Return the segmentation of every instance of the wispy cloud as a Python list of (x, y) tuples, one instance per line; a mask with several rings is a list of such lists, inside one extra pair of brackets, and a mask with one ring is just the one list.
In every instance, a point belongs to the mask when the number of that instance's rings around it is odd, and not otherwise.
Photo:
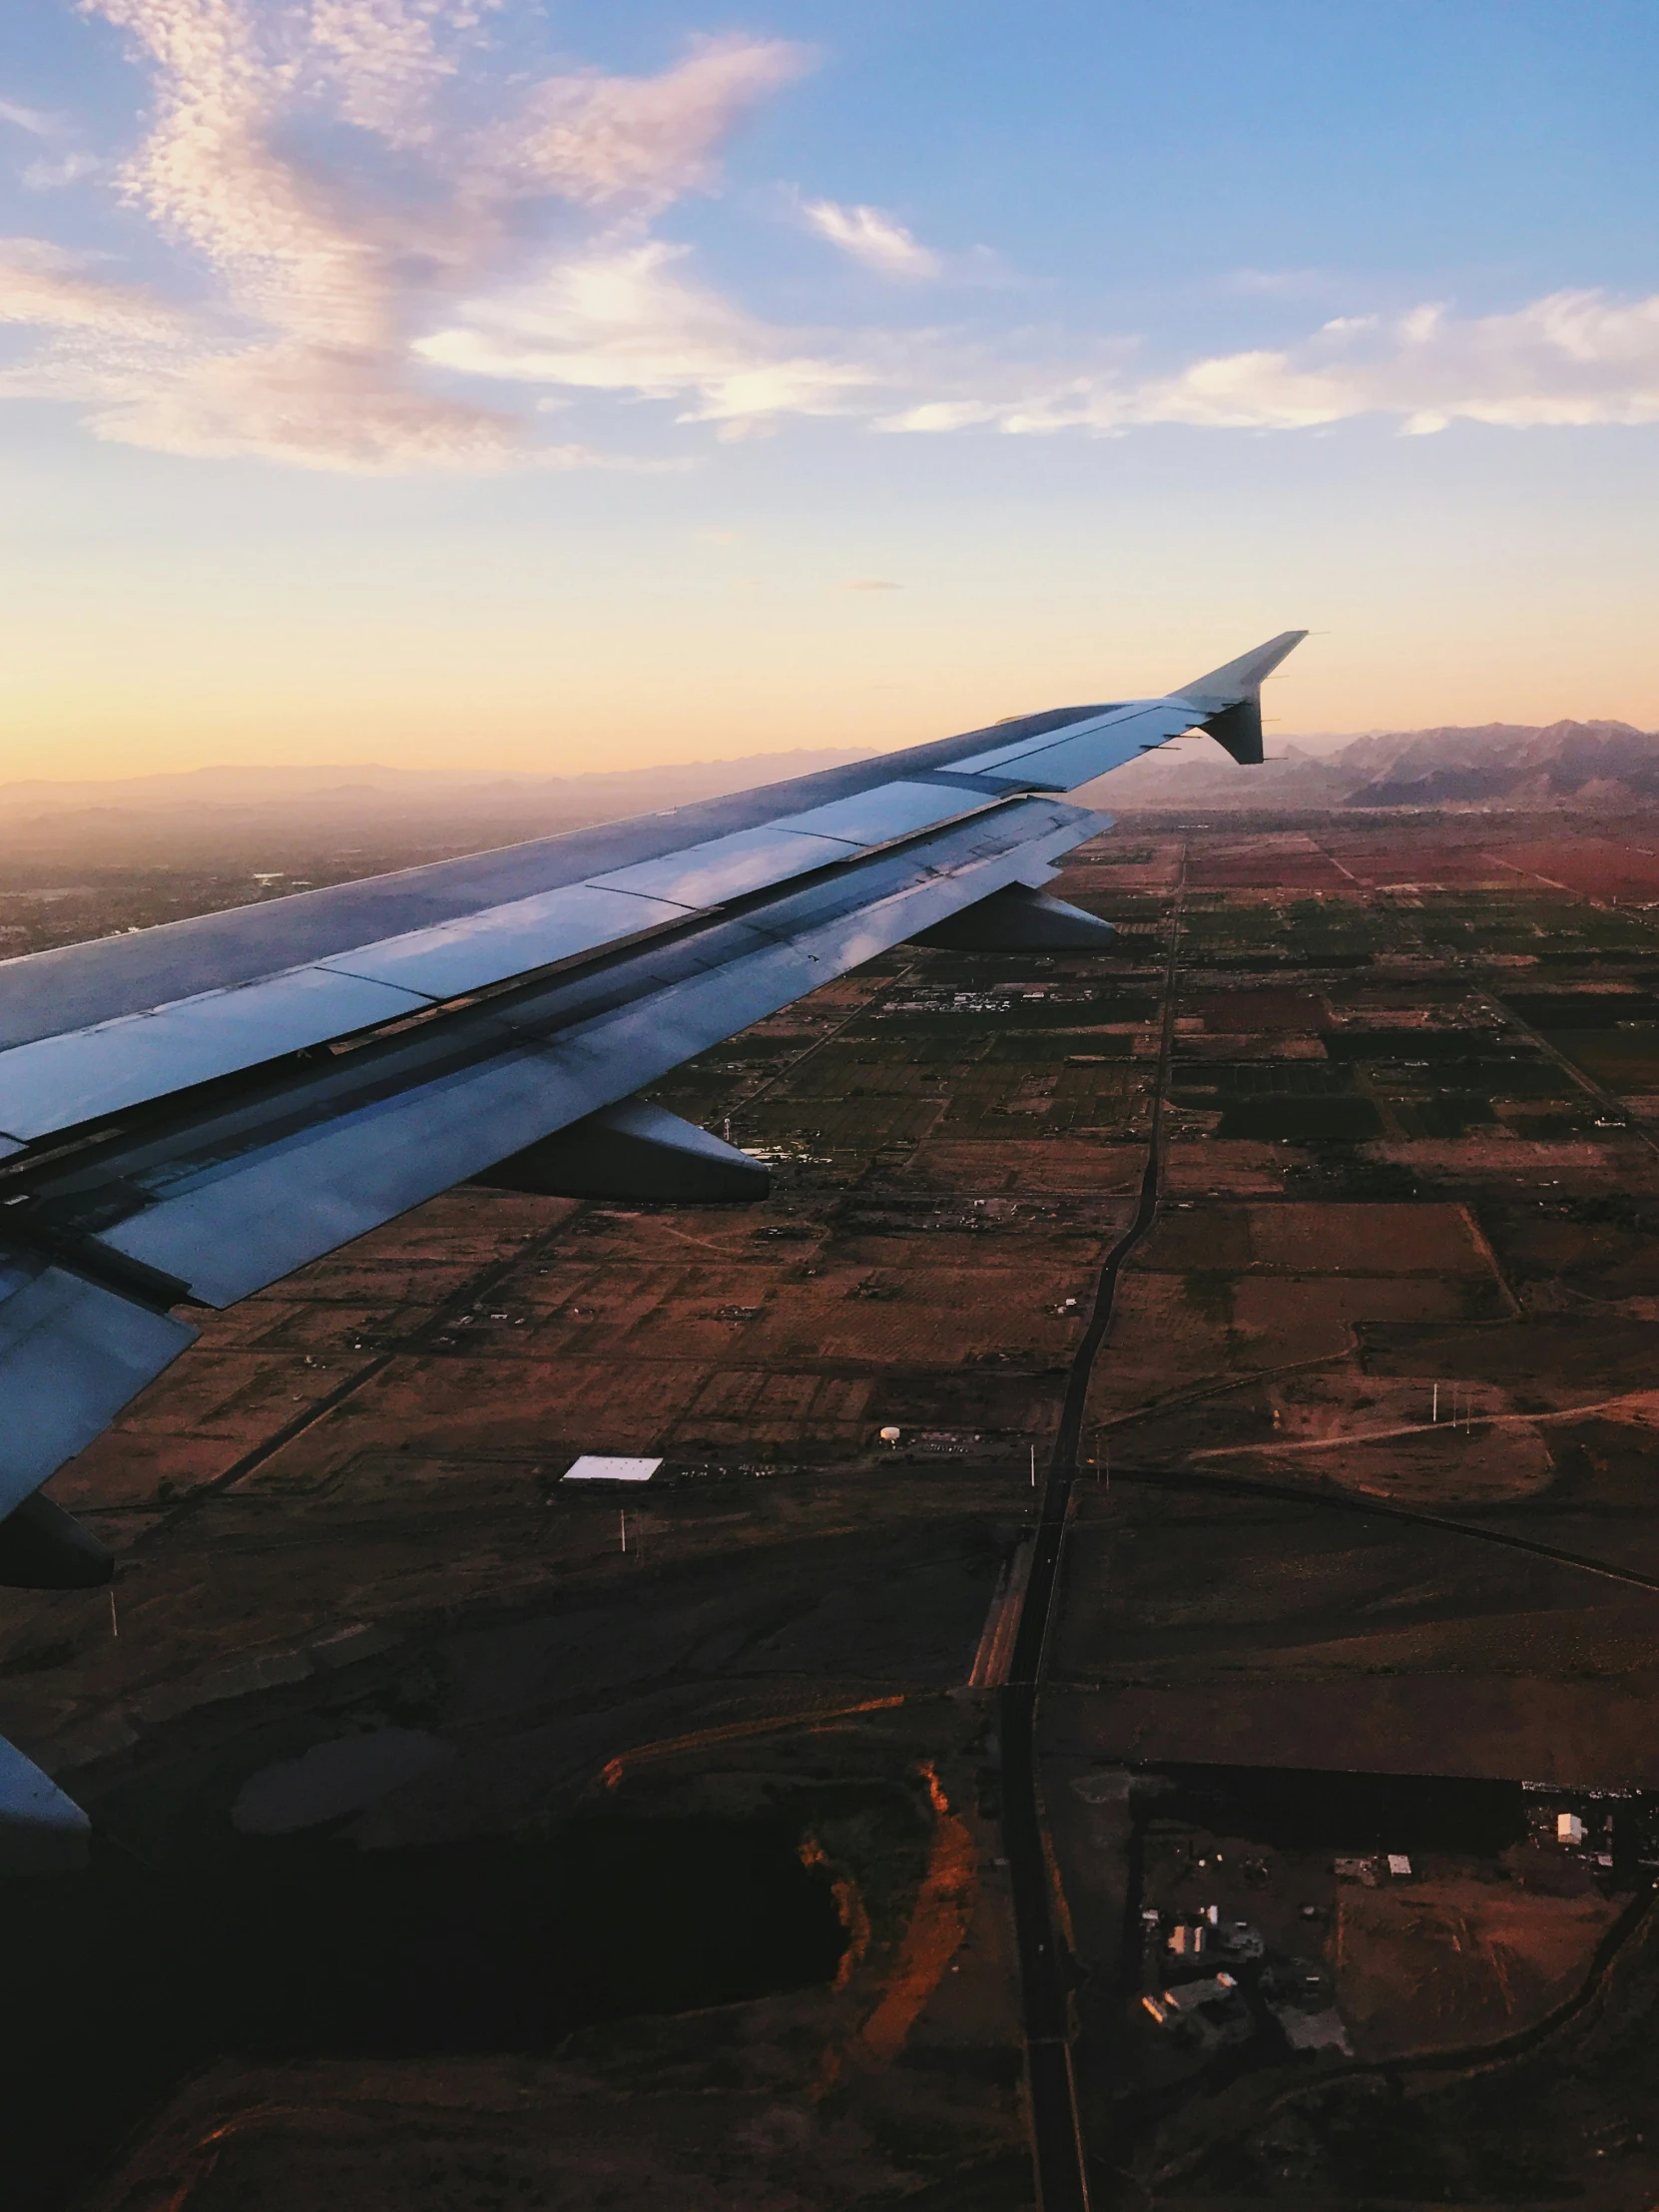
[[(577, 397), (664, 403), (679, 420), (737, 438), (793, 418), (839, 417), (897, 434), (1119, 435), (1149, 424), (1278, 432), (1380, 415), (1418, 435), (1464, 420), (1515, 427), (1659, 421), (1659, 300), (1569, 289), (1483, 316), (1429, 301), (1402, 315), (1351, 311), (1280, 344), (1158, 361), (1144, 340), (910, 324), (894, 308), (881, 327), (792, 327), (768, 320), (702, 278), (691, 248), (661, 236), (658, 219), (684, 195), (717, 189), (723, 153), (742, 120), (812, 65), (806, 48), (780, 39), (736, 34), (699, 41), (652, 75), (565, 68), (536, 78), (508, 75), (491, 47), (492, 0), (82, 0), (125, 34), (151, 85), (148, 134), (113, 182), (176, 256), (169, 296), (43, 239), (0, 242), (0, 322), (36, 328), (35, 351), (0, 371), (0, 395), (56, 396), (85, 408), (94, 434), (186, 454), (241, 455), (341, 470), (637, 465), (579, 442), (546, 443), (548, 417)], [(881, 277), (977, 282), (980, 263), (941, 256), (880, 207), (796, 195), (799, 217), (815, 236)], [(23, 135), (40, 189), (87, 179), (97, 162), (68, 118), (0, 102), (0, 123)], [(1240, 272), (1230, 283), (1292, 316), (1304, 291), (1338, 286), (1310, 272)]]
[[(805, 51), (777, 39), (704, 40), (669, 70), (639, 79), (585, 71), (497, 89), (497, 112), (482, 123), (450, 94), (460, 58), (481, 39), (486, 10), (467, 0), (311, 0), (299, 10), (259, 9), (242, 0), (88, 0), (129, 35), (155, 82), (155, 125), (124, 174), (125, 193), (211, 281), (211, 299), (195, 313), (196, 346), (139, 360), (126, 342), (100, 362), (84, 345), (72, 361), (51, 347), (25, 372), (32, 386), (82, 397), (103, 378), (98, 434), (187, 453), (239, 453), (350, 470), (445, 465), (477, 470), (523, 459), (601, 460), (575, 447), (537, 453), (523, 417), (433, 388), (425, 366), (443, 353), (423, 345), (467, 296), (510, 299), (530, 285), (567, 304), (567, 348), (593, 372), (550, 379), (611, 389), (670, 388), (673, 377), (604, 369), (607, 349), (649, 365), (649, 341), (585, 327), (581, 309), (605, 264), (597, 239), (641, 224), (678, 195), (713, 184), (720, 147), (747, 108), (806, 67)], [(13, 319), (102, 330), (87, 285), (26, 262), (11, 273)], [(714, 414), (741, 362), (711, 359), (707, 342), (692, 378), (708, 377)], [(811, 376), (796, 377), (790, 402), (811, 401)], [(626, 288), (629, 250), (611, 246)]]
[(61, 331), (100, 333), (122, 340), (177, 341), (185, 327), (185, 317), (146, 288), (114, 281), (96, 273), (89, 259), (35, 238), (0, 239), (0, 323), (43, 325)]
[(659, 241), (601, 246), (586, 256), (554, 260), (514, 290), (467, 302), (454, 323), (416, 344), (423, 360), (466, 374), (676, 400), (682, 421), (710, 421), (735, 434), (785, 415), (825, 415), (850, 412), (876, 377), (868, 366), (813, 350), (810, 342), (760, 322), (683, 274), (690, 250)]
[(921, 245), (895, 218), (869, 205), (846, 206), (828, 199), (801, 201), (801, 213), (812, 230), (859, 264), (884, 276), (921, 280), (938, 276), (944, 268), (940, 256)]
[(808, 51), (790, 42), (732, 37), (701, 41), (681, 65), (654, 78), (634, 79), (592, 73), (550, 78), (532, 92), (520, 116), (495, 136), (494, 154), (502, 172), (536, 192), (554, 191), (579, 204), (609, 208), (629, 203), (637, 213), (654, 213), (689, 191), (713, 185), (717, 150), (750, 108), (809, 67)]
[(1461, 318), (1437, 303), (1425, 303), (1398, 317), (1349, 316), (1331, 320), (1296, 346), (1204, 356), (1167, 372), (1134, 376), (1119, 370), (1042, 378), (1015, 366), (983, 380), (979, 394), (928, 397), (881, 419), (884, 430), (936, 433), (986, 425), (1011, 434), (1048, 434), (1070, 430), (1116, 433), (1153, 423), (1272, 431), (1323, 426), (1366, 415), (1392, 417), (1411, 434), (1437, 431), (1460, 419), (1513, 428), (1659, 422), (1659, 294), (1628, 302), (1588, 289), (1553, 293), (1508, 313)]
[(71, 150), (55, 157), (39, 159), (25, 164), (20, 175), (24, 187), (31, 192), (47, 192), (73, 186), (98, 175), (104, 166), (98, 158), (82, 150)]
[(70, 118), (62, 114), (0, 99), (0, 126), (24, 133), (31, 141), (56, 149), (51, 154), (38, 154), (25, 163), (19, 173), (22, 185), (29, 191), (49, 191), (79, 183), (97, 174), (104, 165), (77, 142), (78, 134)]
[(38, 109), (0, 98), (0, 124), (8, 125), (39, 139), (54, 139), (61, 135), (64, 119), (51, 112)]

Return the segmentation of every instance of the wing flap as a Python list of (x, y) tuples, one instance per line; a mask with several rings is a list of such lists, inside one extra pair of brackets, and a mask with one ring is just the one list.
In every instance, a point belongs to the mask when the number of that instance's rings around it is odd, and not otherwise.
[(989, 799), (964, 794), (958, 787), (910, 782), (896, 782), (781, 820), (776, 828), (842, 839), (861, 846), (875, 846), (962, 816)]
[(1192, 728), (1201, 715), (1183, 699), (1132, 703), (1071, 727), (971, 758), (958, 765), (958, 773), (978, 775), (994, 782), (1046, 790), (1071, 790), (1126, 763), (1140, 751)]
[(1148, 711), (1151, 702), (1137, 702), (1106, 709), (1095, 715), (1066, 726), (1062, 730), (1031, 735), (972, 755), (956, 763), (954, 773), (965, 775), (989, 775), (1027, 761), (1065, 740), (1097, 736)]
[(206, 994), (92, 1028), (41, 1039), (0, 1055), (0, 1128), (21, 1141), (38, 1139), (322, 1041), (420, 1011), (433, 1003), (427, 995), (355, 975), (311, 967), (256, 983)]
[(0, 1282), (0, 1516), (12, 1510), (68, 1459), (88, 1445), (132, 1398), (196, 1339), (197, 1329), (41, 1259), (7, 1259)]
[(639, 894), (580, 882), (380, 942), (323, 963), (330, 971), (349, 972), (441, 1000), (489, 987), (552, 964), (598, 950), (688, 915), (690, 907)]
[(1185, 703), (1178, 701), (1138, 712), (1093, 729), (1066, 735), (1019, 760), (988, 772), (990, 776), (1044, 789), (1070, 790), (1119, 768), (1142, 753), (1192, 729), (1198, 717)]
[(690, 908), (708, 908), (849, 857), (855, 848), (849, 839), (835, 840), (775, 826), (740, 831), (593, 878), (597, 886), (673, 901)]

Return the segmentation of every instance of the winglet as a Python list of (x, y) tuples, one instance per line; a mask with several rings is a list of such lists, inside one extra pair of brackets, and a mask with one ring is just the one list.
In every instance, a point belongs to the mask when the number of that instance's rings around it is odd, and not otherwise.
[(1309, 633), (1305, 629), (1284, 632), (1254, 650), (1184, 686), (1170, 696), (1189, 702), (1199, 713), (1202, 725), (1242, 765), (1259, 765), (1264, 758), (1259, 686)]

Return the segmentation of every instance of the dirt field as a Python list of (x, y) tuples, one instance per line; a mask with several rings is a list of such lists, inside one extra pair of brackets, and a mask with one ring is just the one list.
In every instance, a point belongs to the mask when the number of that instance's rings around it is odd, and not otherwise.
[(1329, 1943), (1340, 2008), (1352, 2026), (1358, 2055), (1375, 2060), (1439, 2049), (1460, 2049), (1512, 2033), (1539, 2018), (1581, 1983), (1597, 1944), (1617, 1916), (1617, 1908), (1593, 1891), (1575, 1898), (1552, 1898), (1455, 1874), (1371, 1891), (1347, 1884), (1339, 1900)]
[[(227, 1811), (253, 1774), (361, 1732), (424, 1731), (444, 1760), (351, 1815), (324, 1867), (553, 1836), (611, 1786), (643, 1819), (779, 1817), (834, 1884), (850, 1964), (811, 1985), (454, 2056), (293, 2043), (279, 2060), (192, 2050), (122, 2121), (139, 2129), (98, 2207), (503, 2202), (1025, 2207), (1030, 2201), (987, 1694), (962, 1690), (997, 1582), (1022, 1532), (1105, 1256), (1130, 1222), (1158, 1098), (1165, 1135), (1158, 1223), (1127, 1265), (1088, 1395), (1084, 1458), (1111, 1463), (1078, 1501), (1043, 1707), (1045, 1790), (1073, 1938), (1091, 1964), (1078, 2063), (1109, 2082), (1132, 1874), (1125, 1803), (1079, 1799), (1072, 1780), (1114, 1762), (1658, 1789), (1654, 1592), (1619, 1573), (1658, 1579), (1659, 922), (1630, 906), (1656, 865), (1607, 832), (1416, 817), (1123, 829), (1079, 854), (1053, 887), (1119, 924), (1110, 956), (993, 960), (901, 949), (677, 1073), (656, 1096), (771, 1159), (776, 1195), (759, 1209), (600, 1206), (459, 1191), (205, 1326), (202, 1343), (53, 1486), (120, 1548), (113, 1621), (108, 1592), (0, 1596), (4, 1728), (66, 1780), (176, 1907), (203, 1869), (242, 1866)], [(1344, 1892), (1285, 1847), (1264, 1916), (1312, 1884), (1356, 2060), (1504, 2034), (1556, 2002), (1623, 1895), (1541, 1900), (1447, 1862), (1414, 1889)], [(1155, 2119), (1091, 2105), (1104, 2163), (1161, 2203), (1244, 2201), (1194, 2159), (1255, 2093), (1252, 2074)], [(559, 1476), (587, 1450), (665, 1454), (663, 1480), (629, 1497), (572, 1494)], [(61, 2078), (92, 2078), (72, 2022), (53, 2012)], [(1312, 2119), (1307, 2171), (1353, 2173)], [(1561, 2171), (1594, 2180), (1587, 2137)]]

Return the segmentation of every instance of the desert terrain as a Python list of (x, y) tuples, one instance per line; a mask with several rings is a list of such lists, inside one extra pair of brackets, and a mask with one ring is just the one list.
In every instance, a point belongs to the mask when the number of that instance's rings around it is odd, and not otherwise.
[[(1092, 2196), (1099, 2204), (1651, 2204), (1659, 2190), (1656, 1670), (1659, 1288), (1659, 819), (1361, 809), (1275, 816), (1144, 814), (1079, 851), (1053, 888), (1119, 925), (1112, 954), (996, 959), (901, 948), (689, 1065), (654, 1095), (772, 1162), (775, 1196), (758, 1209), (577, 1203), (464, 1188), (231, 1311), (52, 1489), (118, 1549), (114, 1591), (0, 1594), (2, 1725), (94, 1814), (91, 1873), (9, 1888), (17, 1918), (4, 2095), (21, 2207), (346, 2206), (1023, 2207), (1034, 2201), (1000, 1804), (998, 1706), (1036, 1490), (1080, 1357), (1087, 1414), (1039, 1711), (1040, 1775)], [(1156, 1127), (1157, 1213), (1122, 1268), (1099, 1350), (1084, 1347), (1105, 1260), (1133, 1217)], [(598, 1493), (560, 1480), (580, 1452), (662, 1456), (649, 1486)], [(127, 927), (130, 861), (43, 909)], [(54, 889), (33, 859), (0, 905)], [(145, 913), (194, 893), (153, 870)]]

